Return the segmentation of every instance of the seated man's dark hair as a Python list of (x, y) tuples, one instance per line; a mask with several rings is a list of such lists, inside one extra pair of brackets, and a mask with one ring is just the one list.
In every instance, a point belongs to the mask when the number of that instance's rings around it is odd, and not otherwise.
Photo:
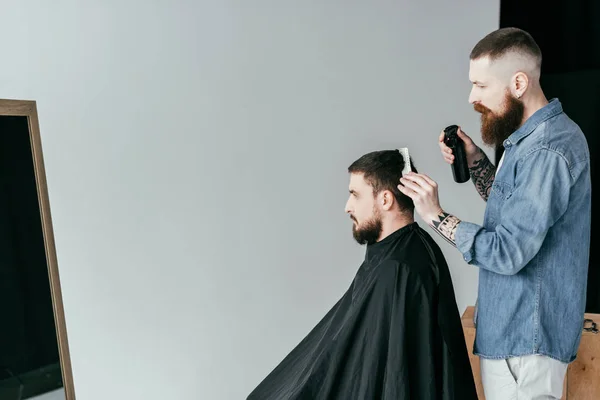
[[(397, 187), (400, 183), (400, 179), (405, 165), (404, 156), (397, 150), (382, 150), (368, 153), (364, 155), (350, 165), (348, 169), (348, 173), (362, 173), (366, 182), (373, 187), (374, 197), (383, 190), (388, 190), (393, 193), (401, 211), (405, 211), (414, 212), (414, 204), (412, 199), (400, 192)], [(418, 173), (411, 157), (411, 171)]]

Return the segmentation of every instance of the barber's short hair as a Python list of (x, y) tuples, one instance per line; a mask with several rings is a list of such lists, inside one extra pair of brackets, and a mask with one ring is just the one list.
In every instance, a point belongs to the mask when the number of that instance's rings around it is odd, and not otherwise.
[[(400, 183), (400, 178), (405, 165), (405, 161), (403, 156), (399, 150), (382, 150), (368, 153), (362, 156), (351, 164), (348, 169), (348, 173), (362, 173), (366, 182), (373, 188), (373, 195), (375, 196), (383, 190), (388, 190), (393, 193), (401, 211), (405, 211), (414, 212), (414, 204), (411, 198), (400, 192), (397, 187)], [(412, 172), (417, 172), (411, 156), (410, 160)]]
[(489, 57), (492, 62), (504, 56), (510, 52), (514, 52), (531, 57), (536, 61), (537, 69), (541, 68), (542, 58), (542, 53), (537, 43), (529, 33), (521, 29), (512, 27), (507, 27), (496, 30), (488, 34), (477, 43), (470, 53), (470, 59), (475, 60), (485, 57)]

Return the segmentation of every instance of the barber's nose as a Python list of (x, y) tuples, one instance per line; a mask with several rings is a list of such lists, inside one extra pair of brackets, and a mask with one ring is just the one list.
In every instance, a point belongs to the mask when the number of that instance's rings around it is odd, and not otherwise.
[(471, 89), (468, 100), (470, 104), (474, 104), (478, 99), (476, 97), (474, 93), (474, 89), (475, 88)]

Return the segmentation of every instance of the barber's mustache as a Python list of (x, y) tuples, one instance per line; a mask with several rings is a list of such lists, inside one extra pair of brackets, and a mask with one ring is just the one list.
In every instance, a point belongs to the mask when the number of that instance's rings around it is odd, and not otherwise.
[(476, 111), (482, 114), (487, 114), (491, 112), (492, 111), (488, 108), (478, 103), (477, 103), (473, 105), (473, 106), (475, 110)]

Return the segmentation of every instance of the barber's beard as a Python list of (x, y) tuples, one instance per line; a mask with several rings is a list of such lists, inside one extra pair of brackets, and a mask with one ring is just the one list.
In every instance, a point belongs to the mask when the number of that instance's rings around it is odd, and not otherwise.
[(474, 104), (474, 109), (481, 114), (481, 125), (482, 139), (485, 144), (493, 147), (497, 147), (503, 143), (506, 139), (520, 127), (523, 119), (524, 111), (524, 105), (522, 101), (514, 97), (507, 91), (504, 102), (504, 109), (501, 114), (494, 113), (486, 107), (478, 103)]
[(378, 210), (374, 210), (372, 218), (367, 221), (365, 221), (358, 226), (355, 219), (351, 217), (355, 222), (352, 229), (354, 238), (361, 245), (365, 244), (369, 245), (377, 242), (382, 232), (382, 223), (381, 216)]

